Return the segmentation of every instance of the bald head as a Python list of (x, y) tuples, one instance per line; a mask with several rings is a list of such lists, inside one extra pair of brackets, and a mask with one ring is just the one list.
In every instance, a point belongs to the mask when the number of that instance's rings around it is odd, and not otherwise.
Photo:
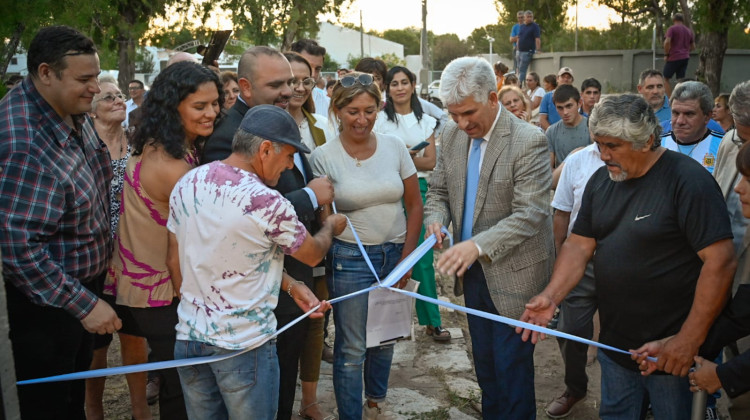
[(168, 67), (173, 64), (178, 62), (185, 61), (198, 62), (192, 54), (185, 52), (180, 52), (176, 53), (170, 57), (167, 63), (167, 67)]
[(286, 59), (280, 51), (266, 46), (257, 46), (247, 49), (242, 55), (238, 64), (238, 77), (247, 79), (251, 81), (257, 69), (256, 65), (260, 57), (278, 58), (286, 61)]

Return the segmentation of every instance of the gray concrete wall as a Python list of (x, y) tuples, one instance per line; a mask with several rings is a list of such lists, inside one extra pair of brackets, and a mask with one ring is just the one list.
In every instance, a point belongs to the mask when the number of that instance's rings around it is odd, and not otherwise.
[[(604, 93), (636, 92), (638, 77), (641, 71), (653, 67), (653, 58), (651, 50), (608, 50), (603, 51), (568, 52), (554, 53), (542, 53), (534, 56), (529, 71), (535, 71), (542, 77), (547, 74), (556, 73), (559, 68), (566, 66), (571, 68), (575, 74), (575, 85), (580, 88), (580, 84), (585, 78), (594, 77), (602, 83)], [(737, 83), (750, 79), (750, 50), (730, 50), (726, 52), (722, 73), (721, 91), (729, 93)], [(693, 53), (690, 59), (686, 76), (693, 77), (698, 66), (698, 55)], [(657, 54), (656, 63), (656, 68), (662, 70), (664, 65), (663, 54)]]

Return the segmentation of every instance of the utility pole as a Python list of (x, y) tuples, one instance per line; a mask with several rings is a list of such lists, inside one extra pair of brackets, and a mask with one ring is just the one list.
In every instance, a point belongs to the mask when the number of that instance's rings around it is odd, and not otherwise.
[(422, 27), (420, 41), (420, 46), (421, 66), (419, 79), (421, 84), (421, 90), (420, 94), (425, 99), (428, 95), (428, 86), (431, 81), (429, 74), (429, 56), (426, 17), (427, 17), (427, 0), (422, 0)]
[(360, 8), (360, 45), (361, 51), (360, 58), (364, 58), (364, 35), (363, 26), (362, 11)]
[(496, 40), (488, 34), (487, 33), (486, 39), (488, 40), (489, 44), (489, 60), (492, 64), (493, 60), (493, 42)]

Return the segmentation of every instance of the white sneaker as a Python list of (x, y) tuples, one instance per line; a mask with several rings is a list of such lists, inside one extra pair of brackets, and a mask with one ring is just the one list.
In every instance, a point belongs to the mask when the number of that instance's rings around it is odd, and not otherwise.
[(370, 407), (368, 404), (368, 400), (366, 400), (363, 406), (363, 413), (362, 420), (394, 420), (395, 418), (390, 410), (387, 409), (385, 402), (380, 402), (374, 407)]

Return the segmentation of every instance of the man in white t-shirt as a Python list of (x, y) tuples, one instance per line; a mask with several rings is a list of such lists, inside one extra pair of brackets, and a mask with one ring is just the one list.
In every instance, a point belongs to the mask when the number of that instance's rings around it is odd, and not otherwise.
[[(558, 255), (563, 242), (570, 234), (581, 206), (583, 193), (591, 175), (604, 164), (596, 144), (591, 144), (576, 152), (572, 152), (562, 165), (562, 171), (552, 203), (555, 212), (553, 218), (553, 230), (556, 250)], [(562, 302), (557, 330), (589, 339), (593, 337), (593, 317), (597, 307), (593, 273), (593, 265), (589, 261), (582, 279)], [(586, 374), (587, 354), (587, 345), (559, 338), (558, 341), (565, 365), (565, 381), (566, 388), (562, 395), (547, 405), (546, 412), (552, 418), (566, 417), (574, 405), (586, 396), (588, 379)]]
[(190, 418), (213, 418), (216, 413), (225, 412), (232, 418), (274, 419), (278, 406), (279, 374), (275, 341), (268, 338), (276, 331), (276, 321), (273, 311), (277, 304), (279, 293), (288, 293), (304, 312), (321, 305), (313, 315), (319, 317), (331, 306), (326, 302), (320, 302), (306, 286), (283, 272), (284, 253), (312, 266), (321, 261), (331, 244), (332, 236), (341, 232), (346, 224), (344, 216), (333, 215), (326, 219), (317, 235), (311, 236), (297, 217), (291, 203), (271, 187), (277, 183), (281, 172), (294, 166), (294, 152), (310, 152), (301, 142), (297, 124), (289, 114), (274, 105), (258, 105), (247, 112), (233, 140), (232, 153), (228, 158), (198, 167), (187, 174), (178, 182), (170, 198), (168, 265), (175, 288), (182, 294), (178, 312), (176, 359), (225, 354), (242, 349), (252, 349), (240, 355), (226, 360), (178, 369)]

